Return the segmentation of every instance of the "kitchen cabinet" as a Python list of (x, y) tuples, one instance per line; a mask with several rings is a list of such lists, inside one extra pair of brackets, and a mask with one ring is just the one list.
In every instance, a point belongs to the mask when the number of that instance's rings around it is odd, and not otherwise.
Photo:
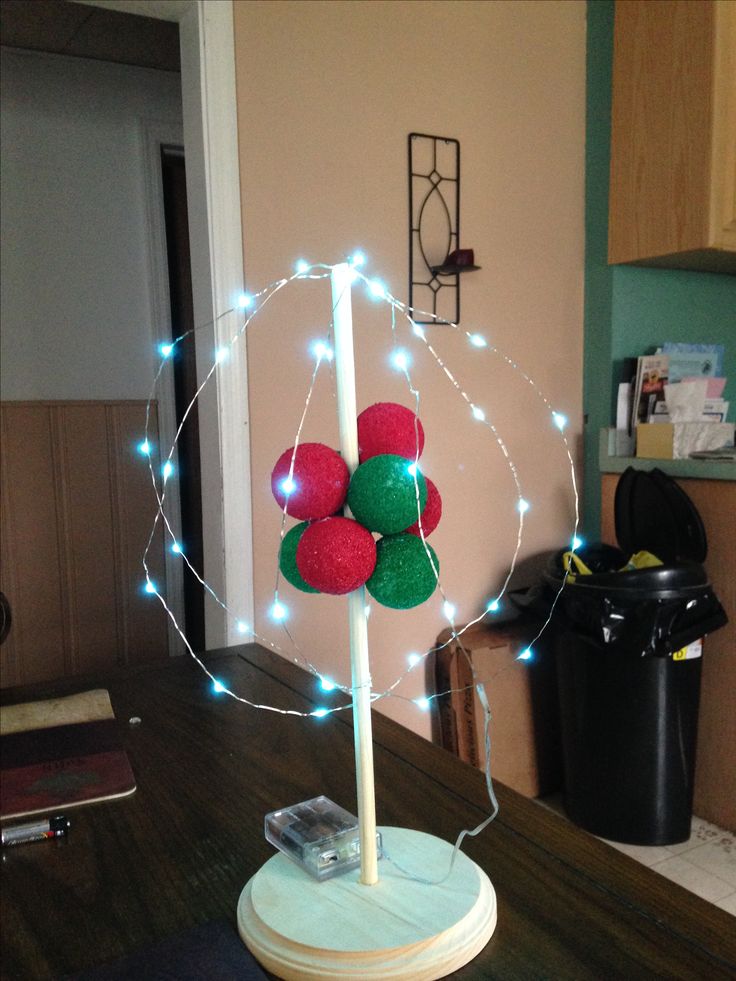
[(609, 213), (609, 262), (736, 273), (736, 3), (731, 0), (617, 0), (615, 11)]

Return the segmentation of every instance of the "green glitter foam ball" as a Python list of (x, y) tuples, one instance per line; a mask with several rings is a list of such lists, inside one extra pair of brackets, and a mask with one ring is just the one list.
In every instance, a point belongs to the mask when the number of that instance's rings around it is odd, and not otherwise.
[(287, 581), (298, 589), (310, 593), (318, 593), (319, 590), (309, 585), (300, 574), (296, 562), (296, 553), (299, 542), (303, 534), (309, 526), (309, 522), (304, 521), (293, 527), (283, 538), (279, 555), (279, 567), (282, 574)]
[(396, 609), (408, 609), (423, 603), (431, 596), (435, 589), (439, 572), (439, 562), (433, 548), (427, 544), (426, 548), (431, 555), (432, 563), (420, 538), (410, 533), (402, 533), (381, 538), (377, 543), (377, 558), (374, 574), (367, 580), (366, 589), (379, 604)]
[(417, 470), (415, 479), (409, 469), (414, 465), (403, 457), (391, 454), (381, 454), (368, 459), (355, 470), (348, 489), (347, 503), (355, 519), (371, 531), (386, 535), (402, 532), (418, 520), (417, 487), (419, 492), (419, 511), (424, 510), (427, 498), (427, 489), (424, 477)]

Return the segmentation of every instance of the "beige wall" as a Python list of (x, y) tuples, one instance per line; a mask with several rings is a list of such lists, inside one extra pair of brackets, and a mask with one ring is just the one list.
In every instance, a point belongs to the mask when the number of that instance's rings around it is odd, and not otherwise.
[[(247, 282), (253, 290), (291, 271), (297, 258), (336, 263), (359, 245), (369, 255), (371, 273), (382, 278), (397, 297), (408, 298), (407, 133), (415, 131), (458, 138), (461, 145), (461, 245), (474, 248), (481, 269), (462, 281), (462, 327), (481, 331), (532, 376), (555, 406), (570, 418), (569, 436), (577, 452), (581, 429), (585, 14), (584, 2), (240, 2), (234, 3), (243, 212)], [(431, 541), (440, 558), (442, 583), (462, 622), (476, 615), (504, 579), (516, 537), (516, 494), (507, 464), (488, 429), (477, 423), (434, 363), (417, 348), (414, 369), (427, 439), (422, 465), (443, 494), (445, 514)], [(275, 576), (280, 513), (270, 494), (269, 475), (277, 456), (292, 444), (309, 383), (309, 340), (326, 331), (330, 311), (328, 283), (313, 283), (284, 290), (254, 326), (248, 340), (252, 422), (257, 630), (290, 648), (267, 617)], [(521, 376), (487, 351), (477, 352), (447, 327), (435, 327), (429, 335), (464, 386), (504, 436), (530, 503), (522, 554), (526, 558), (570, 540), (573, 511), (569, 467), (548, 411)], [(407, 652), (427, 649), (445, 624), (438, 594), (425, 605), (405, 614), (373, 606), (370, 635), (374, 687), (384, 689), (404, 667)], [(344, 600), (303, 595), (285, 586), (294, 638), (320, 667), (349, 683)], [(359, 409), (381, 399), (411, 403), (402, 380), (386, 366), (391, 317), (360, 294), (354, 300)], [(318, 385), (302, 439), (338, 444), (331, 380), (326, 374)], [(429, 719), (408, 702), (394, 697), (377, 707), (428, 736)], [(424, 693), (425, 677), (416, 671), (397, 692), (409, 699)]]

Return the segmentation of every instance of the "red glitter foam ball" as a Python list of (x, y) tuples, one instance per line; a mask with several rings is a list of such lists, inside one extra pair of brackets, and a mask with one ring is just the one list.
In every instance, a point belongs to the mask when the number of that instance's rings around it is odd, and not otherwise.
[[(442, 500), (437, 488), (431, 480), (425, 476), (425, 480), (427, 488), (427, 500), (424, 509), (421, 514), (421, 520), (422, 528), (425, 538), (435, 530), (439, 523), (442, 513)], [(407, 532), (420, 537), (419, 522), (416, 522), (410, 527), (406, 529)]]
[(376, 563), (376, 544), (370, 532), (356, 521), (342, 517), (330, 517), (309, 526), (302, 535), (296, 550), (296, 564), (300, 574), (309, 585), (323, 593), (338, 595), (349, 593), (363, 585), (372, 574)]
[[(341, 508), (345, 500), (349, 481), (349, 470), (341, 456), (328, 446), (318, 443), (305, 443), (298, 445), (295, 456), (293, 448), (286, 450), (279, 458), (272, 472), (271, 479), (272, 492), (280, 507), (285, 509), (287, 514), (301, 520), (317, 520), (333, 514)], [(293, 486), (287, 486), (293, 454), (294, 465), (291, 479)]]
[(361, 412), (357, 420), (359, 451), (359, 459), (361, 463), (376, 455), (391, 454), (413, 460), (418, 458), (424, 448), (424, 431), (420, 420), (410, 409), (397, 403), (380, 402), (372, 405)]

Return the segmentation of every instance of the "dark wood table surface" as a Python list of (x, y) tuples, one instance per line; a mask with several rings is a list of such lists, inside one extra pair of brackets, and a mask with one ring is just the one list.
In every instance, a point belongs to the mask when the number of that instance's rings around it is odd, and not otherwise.
[[(3, 850), (2, 867), (2, 966), (6, 979), (52, 978), (108, 962), (196, 925), (225, 917), (233, 923), (242, 886), (274, 852), (263, 836), (263, 817), (270, 810), (324, 793), (348, 809), (355, 810), (352, 722), (349, 711), (318, 721), (253, 710), (214, 692), (204, 674), (187, 658), (162, 666), (2, 693), (4, 703), (69, 693), (95, 686), (108, 687), (139, 788), (132, 797), (70, 810), (74, 822), (68, 839)], [(484, 953), (451, 977), (462, 979), (715, 979), (736, 977), (736, 922), (733, 917), (623, 855), (530, 800), (499, 785), (500, 815), (477, 839), (466, 839), (464, 850), (488, 873), (498, 896), (498, 926)], [(460, 829), (476, 825), (489, 810), (482, 773), (374, 712), (375, 767), (379, 824), (412, 827), (454, 841)], [(252, 644), (208, 656), (216, 676), (260, 701), (307, 711), (319, 700), (313, 679), (290, 663)], [(127, 723), (134, 715), (143, 720), (135, 727)]]

